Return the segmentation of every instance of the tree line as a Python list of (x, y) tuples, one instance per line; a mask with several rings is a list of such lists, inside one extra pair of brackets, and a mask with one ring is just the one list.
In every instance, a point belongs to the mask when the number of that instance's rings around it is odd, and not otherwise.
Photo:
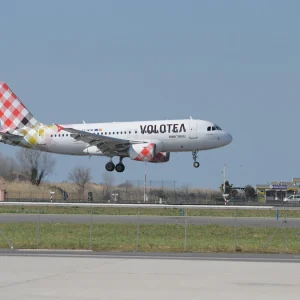
[[(48, 153), (26, 148), (20, 148), (17, 153), (15, 157), (6, 157), (0, 153), (0, 177), (3, 177), (5, 180), (10, 181), (18, 180), (23, 181), (28, 181), (35, 186), (39, 186), (49, 175), (53, 174), (55, 167), (56, 162), (52, 155)], [(80, 167), (75, 167), (68, 173), (68, 179), (72, 181), (76, 186), (79, 193), (83, 195), (86, 184), (92, 180), (90, 168)]]
[[(238, 195), (238, 189), (234, 188), (233, 184), (230, 184), (229, 181), (225, 181), (225, 190), (224, 187), (224, 183), (221, 184), (220, 189), (221, 192), (228, 195), (230, 197), (237, 197)], [(248, 200), (253, 200), (256, 198), (257, 194), (254, 188), (250, 185), (247, 185), (243, 188), (245, 197)]]
[[(23, 181), (28, 181), (33, 185), (38, 186), (50, 175), (54, 173), (56, 161), (51, 154), (27, 148), (20, 148), (14, 157), (5, 157), (0, 152), (0, 177), (2, 177), (8, 181), (13, 181), (17, 179)], [(91, 172), (90, 168), (76, 166), (68, 173), (68, 179), (76, 185), (79, 195), (83, 197), (86, 185), (92, 180)], [(230, 184), (229, 181), (225, 181), (225, 190), (223, 182), (220, 187), (221, 192), (229, 195), (229, 197), (237, 197), (239, 193), (237, 189), (233, 187), (233, 184)], [(250, 185), (246, 185), (244, 188), (244, 194), (246, 199), (250, 200), (254, 200), (257, 195), (255, 189)], [(106, 174), (103, 175), (103, 184), (109, 187), (112, 183), (112, 178)]]

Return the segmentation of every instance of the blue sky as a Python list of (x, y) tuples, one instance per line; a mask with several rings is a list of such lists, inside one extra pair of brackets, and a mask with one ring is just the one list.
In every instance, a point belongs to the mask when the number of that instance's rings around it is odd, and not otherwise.
[[(300, 176), (298, 135), (300, 106), (299, 96), (300, 62), (299, 15), (300, 1), (98, 1), (29, 1), (1, 1), (0, 19), (1, 31), (1, 47), (0, 80), (6, 82), (31, 111), (37, 119), (44, 123), (67, 123), (100, 122), (184, 118), (190, 117), (213, 121), (233, 135), (233, 142), (227, 147), (199, 153), (200, 169), (193, 169), (191, 153), (172, 154), (168, 164), (147, 164), (147, 179), (152, 180), (174, 180), (180, 185), (204, 188), (217, 188), (222, 181), (222, 167), (227, 164), (227, 178), (235, 185), (266, 183), (278, 180), (287, 181)], [(55, 181), (67, 180), (69, 170), (75, 165), (91, 167), (94, 182), (102, 182), (106, 158), (96, 157), (74, 157), (54, 155), (57, 161), (55, 173), (48, 179)], [(117, 183), (127, 180), (144, 180), (144, 164), (125, 159), (126, 169), (124, 173), (112, 173)], [(6, 155), (13, 155), (17, 149), (0, 143), (0, 152)]]

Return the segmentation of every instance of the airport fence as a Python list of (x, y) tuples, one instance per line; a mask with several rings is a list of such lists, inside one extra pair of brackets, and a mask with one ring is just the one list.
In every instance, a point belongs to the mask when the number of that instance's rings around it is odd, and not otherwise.
[[(44, 186), (40, 188), (33, 188), (29, 186), (15, 185), (11, 188), (7, 189), (5, 197), (6, 201), (17, 201), (60, 202), (68, 203), (79, 202), (108, 203), (126, 203), (130, 204), (145, 203), (157, 204), (182, 205), (188, 204), (191, 205), (208, 205), (206, 204), (218, 205), (225, 204), (224, 199), (221, 192), (217, 190), (207, 189), (198, 189), (180, 185), (178, 182), (165, 180), (151, 180), (147, 181), (137, 180), (128, 180), (121, 184), (115, 186), (109, 181), (103, 184), (95, 184), (87, 185), (84, 193), (79, 193), (73, 185), (67, 184)], [(256, 196), (251, 198), (247, 198), (244, 192), (240, 192), (236, 197), (230, 197), (228, 204), (251, 205), (264, 205), (265, 202), (260, 199)], [(267, 203), (274, 204), (274, 201), (268, 201)], [(278, 205), (283, 201), (277, 201)]]
[(71, 210), (67, 210), (68, 206), (62, 205), (63, 211), (50, 211), (55, 206), (37, 206), (35, 210), (28, 204), (28, 212), (26, 209), (27, 205), (21, 207), (15, 206), (16, 210), (7, 211), (3, 214), (4, 205), (0, 205), (0, 248), (23, 249), (75, 249), (101, 251), (160, 252), (239, 252), (262, 253), (300, 253), (300, 210), (280, 210), (273, 207), (227, 207), (227, 209), (220, 207), (213, 209), (205, 206), (205, 210), (195, 206), (155, 206), (148, 205), (132, 206), (120, 205), (100, 206), (82, 205), (75, 208), (70, 205)]

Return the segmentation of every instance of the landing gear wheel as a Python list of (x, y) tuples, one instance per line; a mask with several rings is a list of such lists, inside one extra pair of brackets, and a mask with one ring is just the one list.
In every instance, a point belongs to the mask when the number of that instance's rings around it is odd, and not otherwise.
[(200, 163), (196, 161), (193, 163), (193, 165), (196, 169), (197, 168), (200, 166)]
[(109, 162), (105, 165), (105, 169), (110, 172), (114, 170), (115, 168), (115, 166), (113, 162)]
[(124, 164), (120, 163), (119, 163), (115, 166), (115, 170), (118, 172), (122, 172), (126, 169), (125, 168)]

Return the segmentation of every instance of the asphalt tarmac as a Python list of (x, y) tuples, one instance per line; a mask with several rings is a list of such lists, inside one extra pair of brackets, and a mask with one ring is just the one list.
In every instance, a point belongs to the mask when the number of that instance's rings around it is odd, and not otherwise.
[(274, 300), (289, 299), (298, 299), (300, 290), (299, 262), (300, 258), (292, 255), (263, 255), (195, 254), (191, 255), (187, 254), (115, 253), (95, 253), (87, 251), (0, 251), (0, 292), (1, 298), (8, 300), (19, 299), (25, 300), (40, 299), (72, 300), (76, 299), (85, 300), (107, 299), (114, 300), (131, 300), (135, 299), (152, 300), (163, 300), (167, 299), (178, 300), (186, 299), (237, 300), (270, 299)]
[(256, 262), (281, 262), (300, 263), (300, 255), (288, 254), (262, 254), (240, 253), (193, 253), (151, 252), (98, 252), (90, 250), (60, 250), (38, 249), (39, 250), (31, 249), (0, 249), (0, 256), (15, 256), (45, 257), (60, 257), (97, 258), (116, 259), (114, 258), (123, 259), (146, 259), (191, 260), (220, 261), (228, 261), (235, 262), (233, 261)]
[(187, 224), (200, 225), (219, 224), (217, 225), (233, 226), (237, 223), (237, 226), (273, 227), (278, 227), (283, 221), (286, 227), (293, 228), (300, 228), (300, 218), (287, 218), (289, 219), (279, 218), (277, 221), (274, 214), (274, 218), (261, 218), (253, 217), (249, 218), (243, 217), (236, 218), (232, 217), (185, 217), (163, 216), (133, 216), (115, 215), (111, 216), (107, 215), (80, 215), (54, 214), (50, 215), (36, 214), (0, 214), (0, 223), (21, 223), (28, 222), (57, 223), (65, 223), (88, 224), (92, 223), (95, 224), (111, 223), (120, 224), (138, 224), (136, 223), (145, 224), (180, 224), (184, 225), (186, 220)]

